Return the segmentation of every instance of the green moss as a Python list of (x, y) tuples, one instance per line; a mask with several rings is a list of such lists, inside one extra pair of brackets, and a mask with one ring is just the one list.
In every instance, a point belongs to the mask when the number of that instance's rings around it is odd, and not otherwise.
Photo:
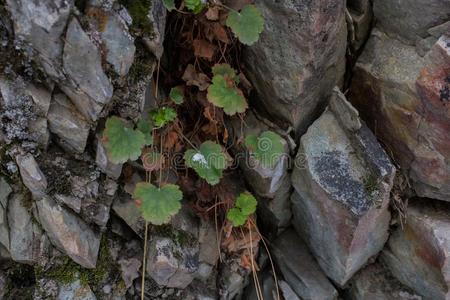
[(189, 233), (182, 230), (178, 230), (174, 228), (173, 227), (173, 226), (169, 224), (166, 224), (158, 226), (153, 226), (151, 229), (151, 235), (153, 235), (170, 238), (172, 240), (178, 245), (181, 246), (186, 246), (184, 245), (190, 246), (194, 245), (196, 238)]
[(133, 20), (132, 27), (132, 31), (137, 34), (152, 35), (154, 32), (153, 25), (148, 16), (152, 4), (152, 0), (120, 0), (119, 2), (126, 7)]

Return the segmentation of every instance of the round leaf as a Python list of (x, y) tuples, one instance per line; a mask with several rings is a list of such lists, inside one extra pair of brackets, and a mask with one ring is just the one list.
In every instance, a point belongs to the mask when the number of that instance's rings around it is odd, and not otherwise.
[(143, 133), (145, 137), (145, 145), (148, 145), (146, 146), (153, 144), (152, 127), (152, 126), (149, 122), (142, 119), (140, 119), (137, 124), (137, 129)]
[(201, 12), (206, 5), (205, 6), (206, 1), (198, 0), (185, 0), (185, 4), (188, 9), (197, 14), (197, 13)]
[(136, 185), (134, 192), (134, 199), (139, 201), (141, 204), (140, 209), (145, 220), (155, 225), (161, 225), (170, 221), (171, 216), (175, 215), (181, 208), (182, 193), (177, 185), (169, 184), (159, 188), (149, 183), (141, 182)]
[(107, 120), (103, 136), (108, 157), (114, 163), (123, 163), (130, 159), (131, 160), (135, 160), (141, 155), (141, 150), (145, 143), (145, 137), (143, 133), (137, 130), (134, 130), (126, 126), (124, 120), (114, 116)]
[(227, 219), (232, 222), (233, 226), (236, 227), (244, 225), (247, 219), (247, 216), (242, 214), (242, 213), (239, 209), (235, 208), (232, 208), (228, 210), (227, 215)]
[(275, 133), (271, 131), (265, 131), (258, 137), (254, 135), (248, 135), (245, 140), (245, 144), (248, 149), (253, 156), (261, 163), (263, 167), (268, 168), (273, 168), (278, 161), (280, 156), (284, 153), (284, 146), (282, 142), (282, 137)]
[(184, 92), (182, 87), (180, 86), (178, 86), (171, 89), (170, 92), (169, 96), (171, 100), (177, 104), (179, 104), (183, 103), (184, 99)]
[(208, 87), (207, 98), (213, 104), (218, 107), (223, 108), (224, 112), (229, 115), (233, 115), (237, 113), (244, 113), (248, 106), (245, 98), (240, 90), (234, 86), (234, 83), (230, 83), (231, 79), (226, 75), (224, 76), (219, 74), (214, 76), (212, 80), (212, 84)]
[(231, 11), (228, 16), (226, 23), (227, 26), (229, 26), (237, 37), (243, 44), (250, 45), (254, 44), (259, 38), (259, 34), (263, 31), (264, 21), (259, 10), (253, 5), (246, 5), (239, 13), (235, 11)]
[(154, 124), (157, 128), (160, 128), (171, 122), (176, 119), (177, 115), (176, 111), (173, 109), (169, 107), (162, 107), (150, 113)]
[(166, 8), (169, 11), (173, 11), (171, 10), (176, 9), (174, 0), (163, 0), (163, 4)]
[(252, 214), (256, 211), (257, 201), (253, 195), (247, 192), (243, 193), (242, 192), (236, 200), (235, 206), (240, 209), (243, 215), (247, 216)]

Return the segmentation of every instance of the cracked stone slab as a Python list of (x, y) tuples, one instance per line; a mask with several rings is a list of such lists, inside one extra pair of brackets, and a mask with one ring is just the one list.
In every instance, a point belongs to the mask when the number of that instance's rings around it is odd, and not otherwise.
[(9, 244), (10, 246), (9, 237), (9, 233), (7, 217), (8, 200), (10, 193), (11, 195), (12, 190), (8, 183), (7, 183), (3, 177), (0, 177), (0, 244), (2, 244), (5, 248), (9, 250)]
[(16, 162), (19, 168), (20, 174), (23, 182), (25, 186), (29, 189), (32, 194), (34, 198), (38, 199), (42, 198), (45, 194), (47, 187), (47, 181), (45, 176), (40, 169), (33, 155), (26, 153), (28, 154), (20, 154), (16, 156)]

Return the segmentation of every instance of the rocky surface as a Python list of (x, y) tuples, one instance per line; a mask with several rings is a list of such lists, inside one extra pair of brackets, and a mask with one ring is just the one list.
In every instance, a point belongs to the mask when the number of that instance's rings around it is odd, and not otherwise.
[(360, 120), (357, 112), (346, 100), (343, 94), (335, 89), (329, 108), (309, 128), (306, 134), (302, 136), (292, 177), (292, 181), (295, 191), (292, 197), (293, 224), (298, 233), (302, 236), (318, 260), (319, 265), (332, 280), (342, 286), (366, 263), (368, 259), (379, 252), (387, 239), (390, 216), (388, 209), (390, 190), (392, 186), (395, 169), (373, 135)]

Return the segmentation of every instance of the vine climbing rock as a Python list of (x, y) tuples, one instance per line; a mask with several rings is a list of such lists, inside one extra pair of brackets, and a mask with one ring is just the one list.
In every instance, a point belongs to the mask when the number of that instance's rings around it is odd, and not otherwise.
[(345, 67), (345, 56), (346, 42), (345, 3), (339, 0), (309, 1), (298, 0), (292, 1), (281, 1), (264, 0), (256, 2), (257, 6), (261, 11), (265, 21), (265, 25), (259, 41), (245, 50), (244, 61), (246, 68), (246, 74), (253, 84), (258, 94), (258, 103), (263, 104), (259, 108), (268, 112), (272, 119), (284, 127), (293, 126), (298, 136), (304, 132), (309, 124), (320, 114), (320, 110), (324, 108), (334, 86), (342, 83)]
[(449, 289), (450, 264), (448, 258), (450, 251), (450, 239), (448, 235), (450, 228), (450, 207), (448, 203), (423, 203), (422, 199), (417, 199), (409, 204), (407, 218), (403, 230), (400, 226), (392, 233), (387, 245), (381, 255), (381, 260), (391, 271), (396, 278), (416, 292), (428, 299), (448, 299), (450, 294)]
[(368, 128), (360, 121), (358, 113), (347, 101), (342, 93), (336, 88), (327, 110), (309, 128), (306, 134), (302, 136), (292, 176), (292, 183), (295, 190), (292, 197), (293, 221), (294, 228), (304, 239), (317, 259), (319, 264), (329, 278), (340, 286), (344, 285), (369, 259), (380, 251), (387, 239), (390, 216), (388, 209), (390, 191), (392, 187), (395, 170), (388, 157)]

